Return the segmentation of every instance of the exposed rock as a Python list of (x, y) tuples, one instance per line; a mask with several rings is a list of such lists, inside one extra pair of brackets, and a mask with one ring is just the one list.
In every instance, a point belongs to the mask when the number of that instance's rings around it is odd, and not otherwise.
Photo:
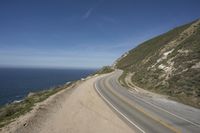
[(138, 85), (140, 87), (151, 90), (157, 91), (157, 92), (180, 97), (179, 95), (182, 94), (186, 97), (193, 102), (192, 97), (198, 97), (198, 102), (192, 104), (198, 105), (197, 104), (200, 100), (200, 81), (199, 83), (200, 75), (200, 20), (198, 20), (193, 22), (176, 28), (166, 33), (145, 42), (121, 56), (115, 63), (115, 68), (123, 69), (127, 73), (127, 77), (134, 73), (131, 81)]

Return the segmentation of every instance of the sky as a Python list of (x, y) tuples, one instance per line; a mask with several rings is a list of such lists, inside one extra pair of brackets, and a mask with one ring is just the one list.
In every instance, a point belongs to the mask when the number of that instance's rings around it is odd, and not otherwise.
[(200, 0), (115, 0), (0, 0), (0, 67), (28, 67), (51, 68), (99, 68), (106, 65), (110, 65), (125, 52), (135, 47), (141, 43), (151, 38), (167, 31), (175, 27), (195, 20), (196, 19), (200, 18)]

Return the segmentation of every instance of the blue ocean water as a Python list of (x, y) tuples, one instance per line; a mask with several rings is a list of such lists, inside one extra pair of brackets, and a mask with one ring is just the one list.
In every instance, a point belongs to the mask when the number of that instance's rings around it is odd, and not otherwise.
[(3, 104), (9, 103), (15, 100), (19, 100), (25, 97), (29, 92), (33, 92), (42, 90), (57, 86), (57, 85), (61, 85), (69, 81), (77, 80), (81, 78), (83, 78), (92, 73), (96, 70), (94, 69), (44, 69), (20, 68), (0, 68), (0, 105), (5, 105)]

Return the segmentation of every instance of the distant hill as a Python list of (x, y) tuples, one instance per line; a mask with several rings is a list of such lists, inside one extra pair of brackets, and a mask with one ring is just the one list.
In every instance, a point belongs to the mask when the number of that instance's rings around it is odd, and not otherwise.
[(144, 89), (167, 95), (174, 99), (182, 102), (196, 107), (200, 107), (200, 19), (190, 23), (176, 28), (161, 35), (147, 41), (139, 45), (135, 48), (129, 51), (123, 55), (114, 63), (113, 67), (124, 70), (124, 74), (122, 76), (123, 79), (127, 79), (128, 76), (131, 83)]

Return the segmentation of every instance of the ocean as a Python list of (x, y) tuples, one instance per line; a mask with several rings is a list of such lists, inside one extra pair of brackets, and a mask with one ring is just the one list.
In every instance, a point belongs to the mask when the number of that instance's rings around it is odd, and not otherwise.
[(20, 100), (24, 98), (29, 92), (34, 92), (46, 89), (60, 85), (64, 84), (64, 83), (76, 80), (83, 78), (96, 71), (95, 69), (45, 69), (21, 68), (0, 68), (0, 106), (9, 103), (13, 102), (15, 100)]

